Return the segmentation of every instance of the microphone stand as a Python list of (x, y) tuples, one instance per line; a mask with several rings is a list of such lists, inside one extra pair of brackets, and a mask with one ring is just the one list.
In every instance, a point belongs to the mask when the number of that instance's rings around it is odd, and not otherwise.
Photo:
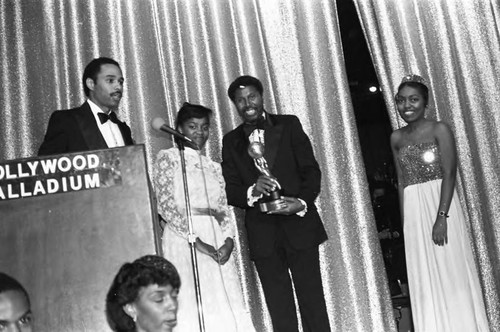
[(178, 145), (178, 148), (180, 152), (182, 173), (184, 188), (186, 211), (187, 211), (188, 229), (188, 240), (190, 247), (191, 258), (195, 289), (198, 313), (198, 318), (199, 322), (200, 332), (205, 332), (204, 318), (202, 301), (200, 283), (197, 256), (195, 245), (196, 241), (196, 237), (193, 231), (193, 227), (192, 218), (189, 195), (188, 187), (186, 170), (185, 157), (184, 153), (185, 147), (183, 140), (176, 137), (175, 136), (175, 140)]

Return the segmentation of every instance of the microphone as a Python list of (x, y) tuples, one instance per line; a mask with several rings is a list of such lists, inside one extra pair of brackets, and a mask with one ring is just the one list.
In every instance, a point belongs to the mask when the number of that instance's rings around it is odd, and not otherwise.
[(178, 131), (172, 128), (167, 125), (164, 119), (160, 118), (155, 118), (151, 123), (152, 128), (158, 131), (161, 131), (166, 132), (184, 141), (189, 142), (196, 145), (192, 140), (184, 135)]

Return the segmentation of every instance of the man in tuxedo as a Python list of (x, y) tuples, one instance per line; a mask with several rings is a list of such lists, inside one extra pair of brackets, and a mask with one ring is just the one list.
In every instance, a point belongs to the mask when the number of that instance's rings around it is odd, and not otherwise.
[[(295, 115), (275, 115), (265, 112), (263, 104), (263, 86), (259, 80), (251, 76), (240, 76), (229, 86), (228, 93), (244, 123), (225, 135), (223, 139), (222, 166), (228, 201), (231, 205), (245, 209), (245, 220), (251, 257), (257, 269), (273, 324), (274, 331), (292, 332), (298, 330), (298, 324), (291, 281), (289, 275), (291, 271), (296, 292), (304, 330), (317, 332), (330, 331), (321, 279), (318, 246), (328, 238), (314, 202), (320, 191), (321, 173), (309, 139)], [(264, 159), (267, 161), (269, 172), (260, 172), (247, 151), (250, 142), (256, 141), (264, 144)], [(281, 187), (283, 197), (278, 204), (279, 210), (269, 213), (262, 213), (258, 203), (277, 187)]]
[(82, 80), (84, 90), (87, 100), (79, 107), (68, 110), (56, 111), (51, 115), (44, 140), (39, 149), (38, 155), (46, 155), (76, 152), (110, 148), (134, 144), (131, 135), (131, 130), (126, 124), (118, 119), (115, 113), (122, 97), (124, 79), (119, 64), (113, 59), (102, 57), (93, 60), (86, 66)]

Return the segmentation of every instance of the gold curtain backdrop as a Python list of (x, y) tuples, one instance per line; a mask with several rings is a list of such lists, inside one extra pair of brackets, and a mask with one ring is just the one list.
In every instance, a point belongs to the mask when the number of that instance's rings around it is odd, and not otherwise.
[[(111, 56), (121, 64), (125, 79), (125, 89), (118, 115), (130, 125), (136, 142), (145, 144), (150, 168), (159, 149), (171, 146), (169, 138), (150, 129), (151, 118), (163, 117), (172, 125), (176, 112), (184, 101), (202, 104), (215, 110), (210, 139), (206, 153), (219, 162), (222, 136), (241, 122), (226, 93), (227, 87), (233, 79), (242, 74), (251, 74), (261, 79), (265, 88), (264, 97), (266, 109), (271, 113), (297, 114), (311, 139), (323, 173), (322, 192), (317, 202), (330, 239), (321, 248), (322, 274), (332, 331), (395, 331), (391, 303), (371, 206), (344, 66), (335, 1), (329, 0), (127, 0), (0, 0), (0, 110), (1, 160), (33, 156), (41, 143), (51, 111), (79, 106), (85, 100), (81, 82), (82, 70), (91, 59), (101, 56)], [(270, 331), (270, 324), (256, 275), (246, 253), (245, 236), (239, 242), (242, 257), (239, 261), (244, 287), (245, 298), (250, 304), (258, 331)], [(49, 312), (35, 311), (35, 316), (44, 316)]]
[(500, 89), (500, 57), (500, 2), (496, 0), (471, 1), (467, 0), (413, 0), (409, 1), (391, 0), (354, 0), (382, 88), (393, 127), (402, 127), (404, 123), (397, 113), (394, 101), (394, 95), (403, 75), (411, 72), (423, 75), (429, 82), (431, 98), (430, 117), (444, 121), (452, 127), (456, 138), (458, 154), (459, 195), (469, 222), (470, 235), (477, 258), (490, 324), (493, 331), (500, 331), (500, 304), (499, 300), (500, 282), (500, 205), (500, 164), (498, 160), (500, 137)]

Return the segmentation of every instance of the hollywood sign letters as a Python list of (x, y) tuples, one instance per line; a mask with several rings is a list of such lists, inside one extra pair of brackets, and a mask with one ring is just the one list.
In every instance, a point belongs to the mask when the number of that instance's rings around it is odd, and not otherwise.
[(0, 164), (0, 200), (7, 200), (67, 192), (95, 189), (117, 185), (121, 185), (120, 159), (116, 150), (105, 150), (89, 153), (85, 153), (57, 156), (51, 156), (10, 161)]

